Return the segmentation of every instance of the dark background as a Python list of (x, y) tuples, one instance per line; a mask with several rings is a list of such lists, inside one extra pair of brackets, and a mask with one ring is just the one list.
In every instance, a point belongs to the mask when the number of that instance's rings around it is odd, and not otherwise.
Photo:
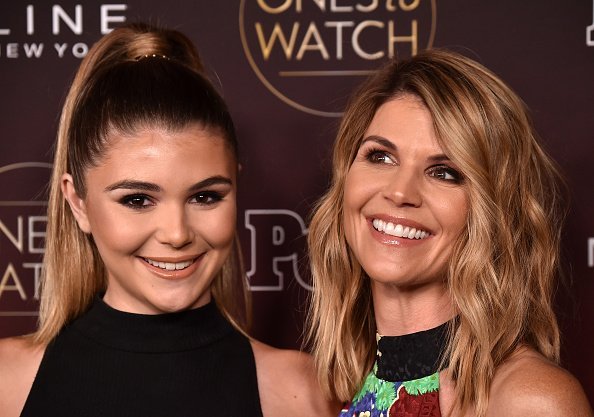
[[(312, 0), (301, 0), (302, 12), (296, 11), (297, 0), (267, 0), (269, 7), (291, 6), (286, 12), (273, 15), (259, 11), (256, 1), (132, 0), (124, 3), (127, 10), (110, 12), (129, 21), (144, 20), (181, 30), (195, 42), (211, 75), (230, 106), (240, 138), (242, 171), (240, 181), (238, 226), (253, 292), (256, 337), (277, 347), (300, 347), (308, 279), (305, 255), (305, 227), (312, 203), (321, 195), (328, 183), (331, 146), (339, 119), (297, 109), (267, 88), (249, 63), (240, 32), (240, 10), (244, 10), (245, 43), (265, 78), (280, 92), (306, 107), (339, 113), (350, 90), (364, 79), (360, 76), (282, 78), (274, 74), (287, 70), (371, 70), (383, 60), (364, 60), (354, 55), (349, 34), (353, 28), (344, 29), (344, 59), (336, 58), (336, 39), (323, 23), (329, 21), (393, 21), (400, 34), (410, 33), (412, 19), (418, 21), (418, 49), (432, 46), (452, 48), (474, 58), (502, 77), (526, 101), (545, 146), (567, 174), (573, 206), (564, 231), (564, 264), (569, 276), (559, 289), (557, 303), (563, 334), (563, 364), (579, 378), (594, 403), (594, 267), (588, 263), (588, 256), (594, 257), (594, 243), (587, 247), (594, 234), (594, 47), (586, 44), (587, 27), (594, 24), (593, 0), (551, 1), (518, 1), (421, 0), (415, 11), (405, 12), (397, 0), (378, 2), (378, 9), (371, 13), (330, 11), (331, 3), (340, 7), (369, 4), (373, 1), (326, 0), (326, 13), (319, 10)], [(0, 282), (5, 284), (0, 296), (0, 337), (31, 332), (35, 327), (34, 264), (39, 262), (43, 229), (44, 193), (61, 104), (80, 59), (72, 55), (72, 46), (78, 42), (90, 46), (101, 36), (100, 1), (82, 1), (82, 33), (76, 34), (62, 21), (59, 34), (52, 33), (52, 6), (57, 5), (74, 19), (76, 1), (32, 1), (25, 3), (13, 1), (0, 4), (0, 30), (0, 52)], [(254, 28), (258, 21), (268, 35), (277, 21), (287, 33), (297, 21), (301, 26), (291, 60), (276, 46), (267, 62), (260, 56)], [(301, 61), (294, 58), (309, 22), (315, 23), (331, 57), (325, 61), (317, 50), (306, 51)], [(368, 51), (386, 50), (386, 29), (372, 28), (359, 38)], [(30, 43), (45, 44), (41, 56), (28, 58), (23, 48)], [(27, 5), (33, 5), (34, 33), (27, 33)], [(400, 43), (396, 51), (402, 56), (411, 55), (410, 45)], [(59, 58), (52, 44), (68, 44), (64, 56)], [(25, 299), (20, 296), (14, 275), (22, 286)], [(397, 11), (385, 10), (388, 3), (396, 3)], [(18, 50), (18, 57), (11, 57), (10, 48)]]

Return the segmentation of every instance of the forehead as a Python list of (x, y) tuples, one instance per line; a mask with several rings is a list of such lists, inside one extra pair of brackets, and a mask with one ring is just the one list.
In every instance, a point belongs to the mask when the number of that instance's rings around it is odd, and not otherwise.
[(225, 138), (215, 130), (196, 125), (192, 125), (175, 131), (168, 131), (161, 129), (147, 129), (139, 130), (132, 134), (125, 134), (113, 132), (108, 135), (105, 151), (97, 164), (86, 172), (87, 180), (92, 181), (94, 177), (104, 182), (123, 178), (147, 180), (154, 182), (168, 182), (176, 184), (186, 180), (190, 181), (215, 175), (233, 176), (236, 165), (235, 157)]
[(180, 128), (172, 128), (162, 127), (158, 125), (154, 126), (136, 126), (129, 131), (119, 131), (116, 129), (111, 129), (106, 136), (104, 154), (112, 154), (118, 152), (126, 152), (135, 147), (152, 146), (163, 145), (168, 146), (189, 147), (212, 146), (216, 147), (226, 144), (227, 140), (218, 128), (205, 126), (200, 123), (192, 123)]
[(364, 135), (362, 144), (368, 138), (372, 136), (376, 136), (389, 141), (398, 148), (407, 146), (411, 146), (427, 148), (428, 151), (442, 151), (434, 128), (433, 119), (429, 110), (420, 99), (415, 96), (409, 95), (405, 95), (397, 97), (386, 102), (379, 107), (375, 113)]

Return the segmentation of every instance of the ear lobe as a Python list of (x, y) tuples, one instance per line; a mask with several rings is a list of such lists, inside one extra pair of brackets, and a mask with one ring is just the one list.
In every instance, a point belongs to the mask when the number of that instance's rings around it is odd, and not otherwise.
[(61, 190), (68, 203), (75, 218), (80, 228), (83, 232), (88, 234), (91, 233), (91, 229), (87, 214), (87, 210), (85, 202), (76, 192), (72, 176), (69, 174), (63, 174), (61, 178)]

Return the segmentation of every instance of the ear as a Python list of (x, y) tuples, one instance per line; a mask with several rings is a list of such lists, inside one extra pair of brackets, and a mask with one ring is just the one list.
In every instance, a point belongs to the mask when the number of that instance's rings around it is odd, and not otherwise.
[(87, 214), (86, 202), (76, 192), (72, 176), (69, 174), (63, 174), (61, 178), (61, 189), (81, 230), (85, 233), (91, 233), (91, 229)]

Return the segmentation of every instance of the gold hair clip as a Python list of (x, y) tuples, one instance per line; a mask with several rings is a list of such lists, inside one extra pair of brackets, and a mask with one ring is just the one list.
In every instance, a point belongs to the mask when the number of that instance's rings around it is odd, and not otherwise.
[(165, 55), (160, 54), (156, 54), (152, 53), (154, 54), (147, 54), (141, 55), (136, 57), (135, 60), (138, 61), (142, 59), (151, 58), (157, 58), (169, 60), (171, 59)]

